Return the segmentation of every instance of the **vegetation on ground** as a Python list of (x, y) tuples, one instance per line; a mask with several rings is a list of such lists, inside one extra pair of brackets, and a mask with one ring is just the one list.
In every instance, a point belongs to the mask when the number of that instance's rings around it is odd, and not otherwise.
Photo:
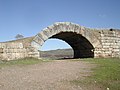
[[(99, 87), (103, 90), (120, 90), (120, 59), (116, 58), (100, 59), (102, 58), (96, 59), (88, 58), (90, 59), (77, 59), (78, 62), (80, 60), (94, 64), (95, 64), (95, 68), (92, 69), (93, 73), (92, 71), (91, 75), (82, 80), (81, 79), (70, 81), (75, 84), (89, 86), (94, 86), (92, 87), (96, 86)], [(0, 61), (0, 68), (7, 66), (16, 65), (28, 65), (37, 64), (42, 62), (49, 61), (49, 59), (47, 60), (40, 59), (30, 58), (24, 58), (26, 59), (22, 59), (10, 61)], [(71, 61), (76, 61), (76, 59), (74, 60)]]
[(54, 50), (44, 51), (40, 51), (40, 57), (44, 58), (55, 59), (68, 58), (73, 58), (73, 50), (69, 48), (70, 49), (60, 49)]
[(97, 86), (101, 88), (103, 90), (120, 90), (120, 59), (116, 58), (109, 58), (107, 59), (82, 59), (85, 61), (96, 64), (96, 66), (94, 69), (93, 67), (93, 71), (92, 75), (83, 80), (84, 81), (78, 80), (73, 80), (72, 82), (76, 84), (82, 84), (86, 85)]
[(0, 60), (0, 68), (7, 66), (16, 65), (30, 65), (39, 63), (44, 62), (49, 60), (38, 59), (34, 58), (25, 58), (23, 59), (14, 60), (8, 61), (4, 61)]

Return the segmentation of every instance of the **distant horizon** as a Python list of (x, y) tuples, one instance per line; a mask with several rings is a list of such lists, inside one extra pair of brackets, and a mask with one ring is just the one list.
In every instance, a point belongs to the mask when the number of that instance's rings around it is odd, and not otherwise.
[(72, 48), (61, 48), (59, 49), (58, 47), (58, 49), (46, 50), (39, 50), (42, 51), (49, 51), (60, 50), (72, 49), (73, 50)]

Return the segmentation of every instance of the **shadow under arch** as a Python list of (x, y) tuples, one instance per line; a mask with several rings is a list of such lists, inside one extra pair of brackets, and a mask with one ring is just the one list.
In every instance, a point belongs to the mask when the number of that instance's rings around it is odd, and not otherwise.
[(74, 32), (61, 32), (57, 34), (52, 36), (52, 37), (49, 38), (55, 38), (60, 39), (64, 41), (69, 44), (72, 48), (74, 52), (74, 58), (93, 58), (94, 56), (94, 48), (92, 44), (84, 37), (81, 35)]

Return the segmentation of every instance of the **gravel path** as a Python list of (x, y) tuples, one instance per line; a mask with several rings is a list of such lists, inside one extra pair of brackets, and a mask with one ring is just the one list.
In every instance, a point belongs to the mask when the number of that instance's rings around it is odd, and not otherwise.
[(7, 67), (0, 69), (0, 90), (83, 90), (83, 88), (81, 86), (73, 85), (68, 81), (70, 81), (78, 79), (80, 79), (82, 80), (85, 76), (89, 75), (91, 71), (89, 70), (91, 69), (93, 65), (90, 64), (85, 62), (81, 61), (58, 60), (55, 61), (42, 63), (33, 65), (19, 66), (13, 66)]

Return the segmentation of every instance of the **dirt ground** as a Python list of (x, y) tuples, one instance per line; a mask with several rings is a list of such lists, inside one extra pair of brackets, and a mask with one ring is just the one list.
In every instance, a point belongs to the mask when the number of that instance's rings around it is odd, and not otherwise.
[[(88, 87), (83, 87), (79, 85), (72, 84), (70, 81), (76, 80), (79, 79), (83, 79), (87, 76), (89, 76), (91, 72), (91, 68), (93, 68), (93, 65), (89, 63), (82, 61), (78, 61), (60, 60), (56, 60), (56, 61), (41, 63), (33, 65), (17, 66), (3, 67), (5, 68), (0, 69), (0, 90), (88, 90), (84, 88)], [(90, 89), (93, 90), (100, 90), (96, 88), (97, 89)]]

